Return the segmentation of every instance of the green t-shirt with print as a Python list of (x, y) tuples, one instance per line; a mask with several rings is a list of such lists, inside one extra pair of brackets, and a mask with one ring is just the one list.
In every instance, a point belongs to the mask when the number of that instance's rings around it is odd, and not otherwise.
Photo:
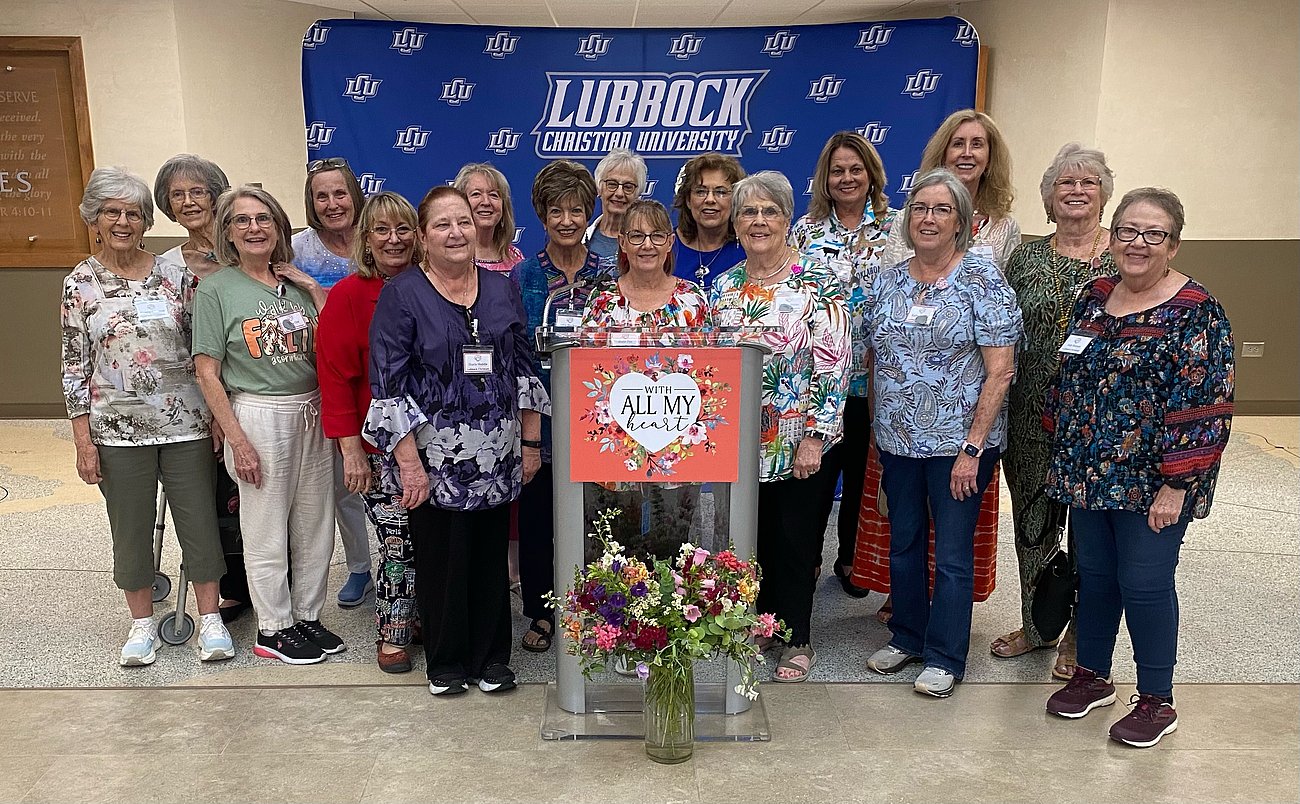
[(284, 283), (278, 288), (270, 287), (251, 278), (235, 267), (227, 267), (199, 281), (193, 304), (193, 353), (207, 355), (221, 362), (221, 377), (227, 390), (270, 396), (284, 396), (309, 392), (318, 388), (315, 347), (318, 312), (309, 295), (292, 284)]

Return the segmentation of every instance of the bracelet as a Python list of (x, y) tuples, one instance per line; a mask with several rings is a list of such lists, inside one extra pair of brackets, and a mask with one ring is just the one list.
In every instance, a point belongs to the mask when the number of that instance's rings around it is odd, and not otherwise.
[(542, 441), (540, 439), (534, 440), (525, 439), (521, 438), (521, 446), (536, 449), (541, 449), (543, 445)]
[(1189, 482), (1185, 479), (1165, 479), (1163, 484), (1176, 491), (1185, 491), (1189, 486)]

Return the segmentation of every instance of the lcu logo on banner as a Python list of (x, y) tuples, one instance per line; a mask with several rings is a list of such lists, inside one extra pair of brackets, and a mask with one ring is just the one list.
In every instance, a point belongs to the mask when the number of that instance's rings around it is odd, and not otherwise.
[(490, 161), (511, 181), (520, 248), (530, 255), (543, 245), (544, 231), (527, 202), (535, 175), (548, 160), (576, 159), (591, 168), (613, 147), (626, 147), (644, 156), (650, 171), (644, 196), (670, 205), (683, 162), (708, 150), (739, 158), (748, 173), (770, 168), (785, 173), (803, 198), (823, 143), (836, 131), (856, 130), (878, 149), (886, 168), (891, 206), (902, 206), (926, 141), (948, 113), (975, 104), (979, 34), (964, 19), (941, 19), (759, 28), (607, 30), (508, 28), (367, 20), (321, 20), (303, 33), (302, 52), (306, 146), (310, 158), (346, 157), (368, 195), (388, 189), (417, 202), (431, 186), (448, 183), (464, 163)]

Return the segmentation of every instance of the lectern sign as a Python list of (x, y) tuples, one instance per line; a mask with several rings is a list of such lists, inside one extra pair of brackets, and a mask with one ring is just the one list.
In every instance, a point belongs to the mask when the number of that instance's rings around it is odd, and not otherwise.
[(578, 482), (642, 481), (647, 482), (734, 482), (738, 475), (737, 399), (740, 377), (740, 355), (733, 349), (668, 347), (664, 348), (576, 348), (571, 351), (571, 480)]

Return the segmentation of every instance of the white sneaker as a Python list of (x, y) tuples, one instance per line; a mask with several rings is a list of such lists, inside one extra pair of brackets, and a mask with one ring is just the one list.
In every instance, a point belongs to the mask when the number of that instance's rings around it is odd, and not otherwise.
[(122, 649), (120, 659), (120, 666), (143, 666), (152, 664), (156, 658), (156, 649), (160, 643), (157, 624), (150, 620), (133, 620), (127, 640)]
[(235, 650), (232, 638), (219, 615), (203, 616), (203, 621), (199, 636), (199, 642), (200, 650), (199, 657), (201, 661), (215, 661), (229, 659), (235, 657)]
[(926, 666), (919, 675), (914, 684), (914, 691), (942, 698), (952, 695), (955, 688), (956, 679), (952, 673), (944, 669), (933, 666)]

